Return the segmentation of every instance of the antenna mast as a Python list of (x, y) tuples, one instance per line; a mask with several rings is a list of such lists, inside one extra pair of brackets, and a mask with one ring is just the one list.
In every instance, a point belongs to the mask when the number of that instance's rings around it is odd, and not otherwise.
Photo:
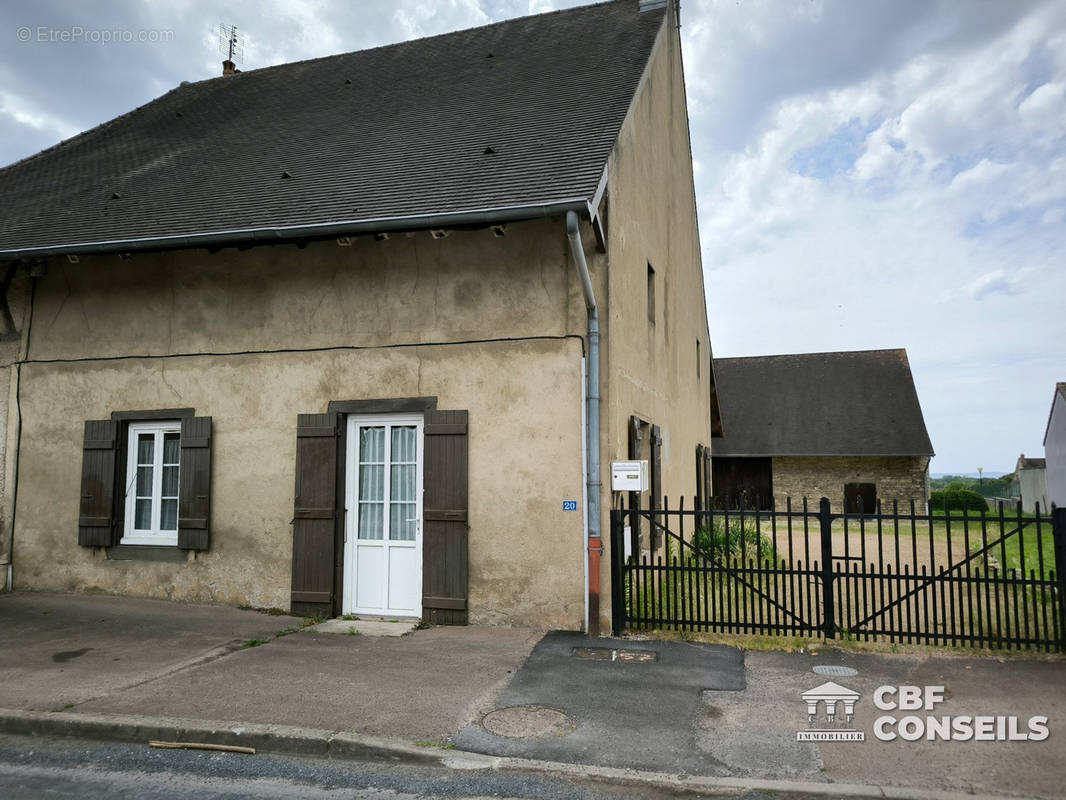
[(244, 35), (239, 33), (235, 25), (227, 25), (221, 22), (218, 27), (219, 52), (226, 55), (226, 59), (223, 63), (223, 74), (231, 74), (236, 71), (236, 64), (243, 63), (244, 55)]

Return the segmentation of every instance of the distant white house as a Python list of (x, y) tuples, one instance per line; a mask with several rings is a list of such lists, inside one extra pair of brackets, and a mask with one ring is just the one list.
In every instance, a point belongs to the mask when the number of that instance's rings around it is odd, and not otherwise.
[(1066, 382), (1058, 382), (1056, 386), (1044, 439), (1046, 470), (1046, 493), (1048, 501), (1056, 507), (1066, 507)]
[(1026, 513), (1033, 513), (1038, 503), (1042, 514), (1048, 510), (1048, 490), (1046, 474), (1046, 464), (1044, 458), (1028, 458), (1021, 453), (1016, 466), (1015, 475), (1019, 488), (1022, 511)]

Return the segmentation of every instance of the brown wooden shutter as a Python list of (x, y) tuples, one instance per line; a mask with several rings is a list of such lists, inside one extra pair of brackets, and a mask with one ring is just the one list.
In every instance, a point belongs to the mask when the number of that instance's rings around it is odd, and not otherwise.
[(80, 546), (110, 546), (114, 544), (117, 526), (115, 515), (115, 476), (118, 423), (111, 420), (85, 421), (84, 432), (83, 455), (78, 541)]
[(338, 516), (337, 487), (340, 432), (339, 415), (335, 413), (298, 415), (295, 472), (295, 502), (293, 526), (292, 576), (290, 606), (294, 615), (330, 617), (334, 612), (334, 560)]
[(712, 475), (712, 452), (710, 447), (704, 447), (702, 452), (703, 458), (703, 468), (702, 472), (703, 478), (703, 494), (709, 504), (713, 496)]
[[(642, 438), (642, 424), (639, 418), (631, 415), (628, 427), (628, 460), (641, 460)], [(639, 508), (641, 504), (641, 493), (632, 491), (628, 493), (628, 508), (633, 509)], [(635, 520), (637, 541), (641, 541), (643, 548), (642, 519), (638, 516)]]
[[(652, 510), (660, 510), (662, 506), (662, 439), (661, 430), (658, 425), (651, 425), (650, 501), (649, 505)], [(653, 525), (650, 525), (650, 535), (653, 549), (658, 547), (658, 543), (662, 535), (661, 531)]]
[(209, 545), (211, 477), (211, 449), (212, 417), (186, 417), (181, 420), (180, 445), (178, 533), (178, 547), (184, 549), (207, 550)]
[(650, 488), (651, 494), (650, 507), (655, 510), (661, 509), (662, 505), (662, 438), (660, 426), (652, 425), (651, 430), (651, 463)]
[(426, 621), (435, 624), (466, 625), (468, 620), (467, 598), (468, 580), (468, 412), (427, 410), (424, 419), (424, 451), (423, 616)]
[(696, 504), (697, 508), (702, 510), (707, 499), (705, 492), (703, 446), (697, 443), (696, 450)]

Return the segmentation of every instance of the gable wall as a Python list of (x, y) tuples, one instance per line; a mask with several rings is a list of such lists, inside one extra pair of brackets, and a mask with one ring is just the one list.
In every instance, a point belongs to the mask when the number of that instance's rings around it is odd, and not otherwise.
[(1048, 509), (1049, 494), (1046, 468), (1031, 468), (1017, 471), (1022, 510), (1026, 513), (1034, 513), (1038, 503), (1043, 513)]
[[(685, 92), (676, 20), (668, 15), (609, 163), (608, 206), (608, 313), (603, 324), (607, 332), (606, 359), (602, 367), (608, 387), (604, 412), (604, 461), (628, 458), (628, 423), (632, 414), (661, 427), (664, 438), (662, 461), (664, 494), (674, 505), (683, 494), (690, 505), (696, 490), (695, 445), (711, 443), (709, 402), (710, 346), (695, 205)], [(647, 262), (655, 269), (656, 322), (650, 326), (647, 313)], [(604, 484), (604, 510), (612, 507), (608, 471)], [(601, 586), (609, 587), (609, 558), (604, 556)], [(701, 361), (697, 378), (696, 339), (700, 340)], [(605, 514), (603, 531), (609, 530)]]
[(1058, 391), (1056, 392), (1045, 443), (1047, 494), (1047, 500), (1059, 507), (1066, 507), (1066, 401)]

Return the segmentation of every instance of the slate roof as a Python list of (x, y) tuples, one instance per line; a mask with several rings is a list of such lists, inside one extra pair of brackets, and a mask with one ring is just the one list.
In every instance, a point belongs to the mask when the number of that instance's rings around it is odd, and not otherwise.
[(1039, 470), (1046, 469), (1046, 458), (1028, 458), (1023, 455), (1019, 457), (1016, 466), (1016, 472), (1023, 470)]
[(934, 452), (924, 422), (905, 349), (899, 349), (714, 359), (714, 368), (725, 436), (714, 441), (713, 456), (932, 456)]
[(115, 242), (104, 249), (127, 250), (129, 240), (230, 231), (271, 229), (346, 222), (374, 225), (379, 220), (507, 208), (587, 203), (594, 195), (666, 12), (638, 10), (638, 0), (616, 0), (393, 45), (246, 72), (180, 86), (144, 106), (0, 171), (0, 256), (34, 248), (59, 248), (84, 243)]

